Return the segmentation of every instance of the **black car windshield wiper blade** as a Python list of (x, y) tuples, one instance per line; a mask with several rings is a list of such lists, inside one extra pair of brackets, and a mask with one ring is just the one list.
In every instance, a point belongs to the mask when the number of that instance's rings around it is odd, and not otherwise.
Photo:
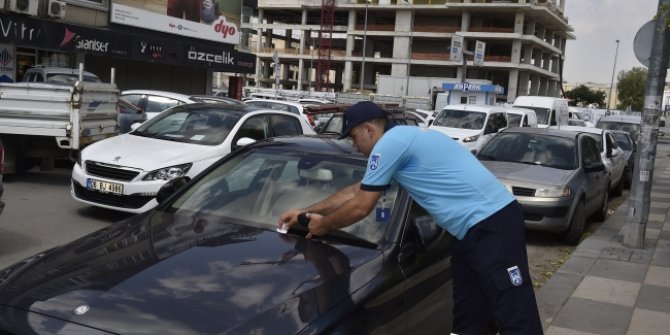
[(481, 160), (485, 160), (496, 161), (500, 160), (495, 157), (490, 155), (485, 155), (481, 154), (477, 157)]
[[(379, 246), (375, 243), (371, 242), (355, 235), (342, 230), (337, 230), (330, 232), (324, 236), (320, 237), (313, 237), (312, 239), (316, 240), (320, 240), (326, 242), (331, 242), (358, 246), (366, 248), (375, 249)], [(308, 230), (306, 226), (299, 224), (294, 224), (289, 231), (290, 234), (292, 232), (303, 237), (307, 235)]]

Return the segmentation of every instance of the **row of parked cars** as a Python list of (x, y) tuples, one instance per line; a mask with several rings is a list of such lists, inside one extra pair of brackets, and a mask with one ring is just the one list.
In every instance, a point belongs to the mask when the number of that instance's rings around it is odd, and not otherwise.
[[(181, 104), (157, 115), (130, 132), (85, 149), (73, 171), (73, 194), (77, 196), (77, 188), (106, 199), (127, 199), (106, 207), (128, 210), (127, 203), (151, 203), (149, 207), (133, 209), (143, 213), (0, 270), (0, 332), (19, 333), (168, 333), (191, 334), (228, 333), (320, 333), (408, 333), (443, 334), (452, 331), (451, 250), (455, 241), (398, 184), (392, 184), (376, 208), (390, 208), (390, 218), (373, 213), (357, 223), (319, 239), (306, 239), (307, 227), (296, 224), (286, 235), (275, 230), (279, 214), (287, 209), (305, 207), (358, 180), (365, 172), (367, 160), (348, 142), (328, 135), (316, 136), (304, 117), (290, 112), (256, 108), (247, 105)], [(522, 202), (527, 222), (545, 223), (571, 241), (578, 239), (586, 216), (605, 217), (610, 178), (596, 137), (584, 131), (507, 127), (495, 136), (476, 154)], [(417, 118), (396, 110), (391, 116), (399, 123), (418, 125)], [(331, 114), (323, 128), (341, 121), (341, 109), (324, 110), (322, 114)], [(536, 177), (536, 183), (519, 181), (526, 176)], [(133, 182), (152, 188), (134, 188)], [(584, 188), (580, 180), (594, 183)]]

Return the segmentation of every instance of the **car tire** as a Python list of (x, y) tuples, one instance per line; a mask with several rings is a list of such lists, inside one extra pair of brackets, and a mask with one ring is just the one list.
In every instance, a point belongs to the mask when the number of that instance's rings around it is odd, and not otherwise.
[(624, 179), (624, 175), (622, 175), (614, 189), (612, 191), (612, 195), (616, 197), (618, 197), (622, 195), (623, 189)]
[(606, 219), (608, 208), (609, 197), (609, 193), (606, 191), (604, 192), (603, 193), (603, 200), (601, 204), (601, 206), (598, 211), (594, 213), (593, 218), (594, 220), (598, 222), (602, 222)]
[(581, 239), (585, 228), (584, 205), (580, 199), (577, 204), (572, 216), (571, 220), (570, 225), (567, 230), (563, 234), (563, 242), (567, 244), (573, 245), (577, 245)]

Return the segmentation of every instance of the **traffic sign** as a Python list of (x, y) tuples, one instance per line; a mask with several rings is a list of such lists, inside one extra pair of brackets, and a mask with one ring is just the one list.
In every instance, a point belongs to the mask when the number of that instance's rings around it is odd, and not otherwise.
[[(649, 60), (651, 56), (652, 42), (654, 37), (656, 20), (651, 20), (643, 25), (638, 31), (635, 36), (634, 41), (634, 52), (636, 57), (645, 67), (649, 68)], [(670, 67), (670, 61), (669, 63), (669, 69)]]
[(476, 43), (476, 47), (475, 47), (473, 64), (477, 66), (483, 66), (484, 64), (484, 58), (486, 43), (482, 41), (477, 40)]
[(463, 36), (455, 34), (453, 34), (452, 37), (450, 51), (450, 57), (449, 59), (453, 61), (461, 61), (462, 59)]

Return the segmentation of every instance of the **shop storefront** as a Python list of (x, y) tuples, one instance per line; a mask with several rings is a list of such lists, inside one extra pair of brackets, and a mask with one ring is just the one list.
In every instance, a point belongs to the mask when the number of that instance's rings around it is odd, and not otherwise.
[(37, 19), (26, 16), (0, 12), (0, 81), (20, 81), (26, 68), (38, 64), (63, 67), (77, 67), (79, 63), (84, 63), (86, 70), (95, 73), (104, 81), (110, 81), (111, 67), (115, 68), (115, 80), (120, 89), (156, 89), (191, 94), (207, 94), (211, 92), (211, 78), (213, 72), (226, 72), (234, 76), (242, 76), (255, 73), (255, 55), (236, 51), (234, 45), (156, 32), (138, 28), (112, 25), (106, 29), (93, 28)]

